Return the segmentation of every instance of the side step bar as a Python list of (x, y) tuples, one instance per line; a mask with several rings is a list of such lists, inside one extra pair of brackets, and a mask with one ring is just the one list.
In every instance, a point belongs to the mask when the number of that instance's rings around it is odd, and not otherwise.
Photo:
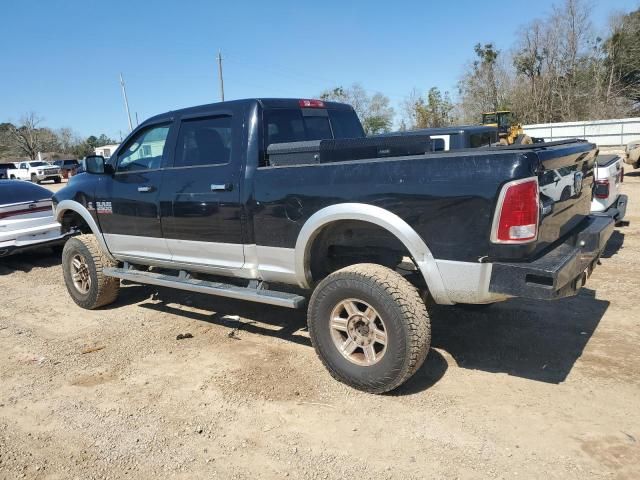
[(231, 298), (256, 302), (291, 308), (301, 308), (306, 302), (305, 297), (295, 294), (248, 287), (242, 287), (216, 282), (193, 279), (183, 275), (179, 276), (168, 275), (123, 268), (107, 267), (103, 269), (104, 275), (130, 281), (135, 283), (148, 284)]

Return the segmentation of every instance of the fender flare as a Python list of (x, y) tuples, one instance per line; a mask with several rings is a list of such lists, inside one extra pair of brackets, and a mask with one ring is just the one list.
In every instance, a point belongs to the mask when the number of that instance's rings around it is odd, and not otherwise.
[(86, 207), (77, 201), (71, 200), (62, 200), (57, 205), (55, 211), (55, 217), (57, 222), (61, 223), (64, 213), (70, 210), (79, 214), (87, 224), (96, 238), (100, 247), (105, 255), (112, 261), (117, 261), (110, 252), (107, 246), (103, 236), (97, 224)]
[(435, 260), (431, 252), (425, 243), (412, 227), (395, 214), (383, 208), (371, 205), (358, 203), (342, 203), (323, 208), (314, 214), (306, 221), (298, 235), (295, 248), (295, 266), (296, 278), (300, 286), (309, 289), (311, 281), (310, 263), (311, 247), (313, 242), (324, 226), (338, 220), (358, 220), (378, 225), (393, 234), (408, 250), (416, 262), (436, 303), (441, 304), (453, 304), (449, 298)]

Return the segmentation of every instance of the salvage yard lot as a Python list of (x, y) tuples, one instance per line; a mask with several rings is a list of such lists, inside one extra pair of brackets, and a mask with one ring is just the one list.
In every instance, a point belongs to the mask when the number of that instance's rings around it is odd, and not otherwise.
[[(99, 311), (82, 311), (67, 295), (58, 256), (48, 249), (0, 260), (0, 478), (222, 478), (226, 479), (337, 478), (605, 478), (640, 479), (640, 305), (640, 170), (626, 175), (623, 192), (629, 194), (628, 226), (615, 230), (600, 265), (577, 297), (550, 303), (514, 299), (478, 312), (444, 307), (433, 309), (433, 346), (424, 366), (405, 386), (389, 395), (377, 396), (357, 392), (332, 380), (315, 355), (305, 329), (305, 313), (134, 284), (124, 287), (117, 303)], [(193, 338), (175, 340), (179, 333), (192, 333)]]

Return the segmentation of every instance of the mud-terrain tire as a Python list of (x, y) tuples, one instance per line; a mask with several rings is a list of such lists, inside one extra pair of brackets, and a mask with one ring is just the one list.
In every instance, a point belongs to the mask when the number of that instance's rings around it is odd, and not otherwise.
[(395, 271), (377, 264), (356, 264), (334, 272), (321, 281), (313, 292), (308, 308), (308, 321), (310, 337), (317, 354), (332, 376), (339, 381), (357, 389), (371, 393), (383, 393), (395, 389), (411, 377), (422, 365), (429, 351), (431, 330), (429, 317), (424, 303), (415, 287)]
[(117, 266), (114, 262), (110, 261), (103, 253), (94, 235), (86, 234), (71, 238), (65, 243), (62, 254), (62, 265), (65, 283), (68, 291), (75, 303), (84, 309), (95, 309), (114, 302), (118, 295), (120, 284), (119, 279), (105, 276), (102, 268), (109, 266)]

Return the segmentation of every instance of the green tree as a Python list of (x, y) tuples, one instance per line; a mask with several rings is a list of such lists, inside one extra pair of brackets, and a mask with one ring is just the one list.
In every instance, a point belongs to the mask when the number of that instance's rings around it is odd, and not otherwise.
[(454, 105), (449, 95), (449, 92), (442, 93), (437, 87), (432, 87), (427, 93), (426, 98), (422, 97), (414, 90), (404, 102), (404, 108), (406, 116), (411, 129), (438, 127), (445, 127), (453, 124), (455, 120), (453, 115)]

